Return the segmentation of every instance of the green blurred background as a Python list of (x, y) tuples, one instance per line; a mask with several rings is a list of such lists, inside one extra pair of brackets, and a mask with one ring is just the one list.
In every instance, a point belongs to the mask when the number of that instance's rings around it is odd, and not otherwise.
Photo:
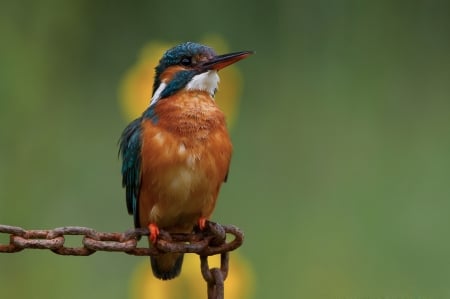
[[(231, 50), (255, 49), (258, 53), (238, 65), (245, 79), (239, 115), (232, 132), (235, 149), (229, 182), (222, 190), (214, 220), (237, 225), (246, 232), (246, 242), (240, 251), (250, 262), (256, 277), (255, 298), (450, 298), (450, 2), (446, 1), (178, 1), (46, 1), (1, 1), (0, 9), (0, 223), (38, 229), (70, 225), (87, 226), (106, 231), (123, 231), (132, 226), (132, 219), (127, 215), (120, 180), (120, 162), (117, 158), (117, 140), (126, 123), (118, 103), (118, 88), (125, 72), (135, 61), (141, 47), (150, 41), (197, 41), (207, 34), (220, 34), (228, 43)], [(50, 252), (33, 250), (0, 257), (0, 289), (2, 298), (128, 298), (131, 274), (141, 259), (121, 254), (98, 253), (86, 258), (58, 256)]]

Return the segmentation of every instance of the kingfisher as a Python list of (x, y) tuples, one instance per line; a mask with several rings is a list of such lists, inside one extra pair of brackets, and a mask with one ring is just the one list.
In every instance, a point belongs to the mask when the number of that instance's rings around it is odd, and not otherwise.
[[(149, 228), (149, 246), (153, 246), (157, 241), (160, 229), (173, 233), (191, 233), (195, 226), (203, 230), (214, 209), (221, 184), (227, 180), (232, 151), (232, 145), (226, 126), (225, 116), (214, 101), (219, 81), (218, 71), (250, 55), (253, 51), (241, 51), (218, 56), (211, 47), (187, 41), (164, 52), (155, 71), (152, 96), (149, 105), (142, 115), (130, 123), (124, 130), (119, 141), (119, 152), (122, 159), (122, 184), (124, 188), (128, 213), (133, 216), (135, 228)], [(149, 258), (154, 276), (163, 280), (173, 279), (180, 274), (184, 255), (180, 253), (167, 253)]]

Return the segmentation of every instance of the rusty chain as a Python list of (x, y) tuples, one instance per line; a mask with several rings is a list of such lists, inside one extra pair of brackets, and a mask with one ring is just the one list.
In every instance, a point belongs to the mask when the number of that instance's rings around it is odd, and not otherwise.
[[(224, 299), (224, 282), (228, 273), (229, 252), (236, 249), (242, 245), (244, 236), (242, 231), (238, 227), (231, 225), (222, 225), (208, 221), (206, 228), (202, 231), (197, 230), (190, 234), (171, 234), (161, 229), (156, 244), (151, 247), (138, 247), (138, 242), (142, 236), (148, 236), (149, 232), (147, 228), (130, 229), (123, 233), (113, 232), (99, 232), (87, 227), (71, 226), (61, 227), (49, 230), (26, 230), (20, 227), (5, 225), (0, 224), (0, 234), (9, 235), (9, 244), (0, 244), (0, 253), (13, 253), (28, 249), (48, 249), (59, 255), (88, 256), (98, 251), (119, 252), (137, 256), (155, 256), (170, 252), (175, 253), (197, 253), (200, 257), (202, 275), (208, 285), (208, 299)], [(79, 247), (65, 246), (65, 236), (83, 236), (82, 243)], [(209, 269), (207, 257), (221, 253), (221, 262), (220, 269), (216, 268)], [(233, 235), (234, 239), (228, 242), (226, 241), (227, 234)]]

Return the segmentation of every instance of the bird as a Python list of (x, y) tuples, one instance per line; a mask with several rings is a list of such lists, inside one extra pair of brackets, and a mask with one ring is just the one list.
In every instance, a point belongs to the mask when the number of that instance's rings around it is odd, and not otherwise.
[[(227, 130), (225, 116), (215, 102), (214, 97), (218, 89), (219, 78), (218, 71), (249, 56), (254, 51), (240, 51), (218, 56), (211, 47), (193, 42), (185, 42), (166, 51), (156, 67), (152, 95), (148, 106), (141, 115), (126, 126), (119, 140), (119, 154), (122, 160), (121, 172), (128, 213), (133, 216), (135, 228), (149, 228), (149, 246), (155, 246), (161, 229), (170, 233), (192, 233), (195, 226), (204, 231), (207, 221), (212, 215), (222, 183), (227, 181), (232, 152), (232, 144)], [(182, 270), (183, 253), (166, 253), (149, 257), (154, 276), (162, 280), (168, 280), (177, 277)]]

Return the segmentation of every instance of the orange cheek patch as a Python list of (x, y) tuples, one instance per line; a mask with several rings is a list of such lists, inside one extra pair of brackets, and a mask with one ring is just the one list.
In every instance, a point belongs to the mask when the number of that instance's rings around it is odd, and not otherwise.
[(161, 75), (161, 82), (169, 83), (174, 77), (176, 73), (177, 73), (180, 71), (185, 70), (185, 68), (181, 66), (175, 65), (177, 66), (171, 66), (166, 69)]

